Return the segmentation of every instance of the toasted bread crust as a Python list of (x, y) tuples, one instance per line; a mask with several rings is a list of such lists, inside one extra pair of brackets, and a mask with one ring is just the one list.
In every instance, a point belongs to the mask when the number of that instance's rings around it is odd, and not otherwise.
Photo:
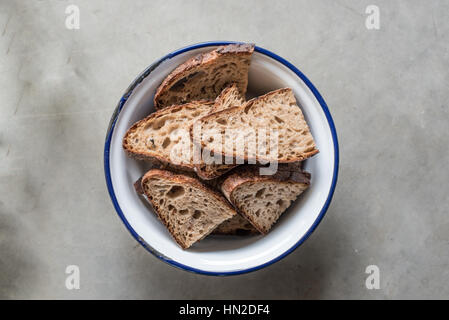
[(184, 77), (187, 73), (196, 68), (204, 67), (215, 62), (215, 60), (225, 55), (235, 55), (250, 56), (254, 50), (254, 44), (230, 44), (232, 45), (221, 46), (214, 50), (206, 53), (199, 54), (180, 65), (171, 72), (163, 81), (156, 91), (154, 98), (154, 105), (156, 109), (162, 109), (158, 102), (161, 95), (169, 90), (176, 82)]
[[(209, 188), (198, 180), (192, 177), (186, 175), (180, 174), (176, 174), (169, 171), (157, 169), (150, 169), (141, 179), (141, 185), (144, 192), (157, 215), (159, 219), (169, 231), (175, 240), (183, 249), (187, 249), (189, 246), (180, 238), (176, 236), (173, 228), (168, 222), (163, 215), (160, 214), (160, 208), (159, 204), (155, 201), (151, 195), (147, 193), (143, 187), (149, 179), (154, 178), (158, 178), (171, 181), (177, 183), (185, 185), (190, 185), (200, 189), (207, 193), (212, 197), (221, 202), (229, 209), (229, 212), (232, 216), (236, 214), (236, 212), (229, 202), (221, 195), (216, 191)], [(209, 234), (204, 234), (203, 238), (208, 235)], [(212, 229), (210, 232), (214, 231)]]
[[(287, 168), (278, 170), (274, 175), (269, 175), (263, 176), (258, 173), (259, 167), (249, 167), (243, 166), (238, 168), (230, 175), (225, 179), (221, 187), (221, 189), (226, 198), (235, 206), (234, 190), (247, 184), (272, 182), (276, 182), (281, 184), (300, 183), (307, 185), (310, 185), (310, 180), (311, 176), (310, 173), (303, 171), (292, 171)], [(253, 217), (240, 208), (237, 208), (240, 213), (262, 234), (266, 234), (267, 232), (259, 228), (253, 219)]]

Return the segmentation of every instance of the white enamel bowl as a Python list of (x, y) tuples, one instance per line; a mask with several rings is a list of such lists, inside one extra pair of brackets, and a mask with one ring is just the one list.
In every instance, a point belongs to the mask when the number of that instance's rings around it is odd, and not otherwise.
[(152, 100), (157, 87), (166, 76), (178, 65), (193, 56), (230, 42), (210, 42), (193, 45), (169, 54), (147, 68), (130, 86), (120, 101), (112, 117), (106, 138), (104, 157), (106, 179), (109, 192), (117, 213), (136, 240), (155, 256), (171, 265), (190, 271), (212, 275), (225, 275), (238, 274), (253, 271), (269, 265), (283, 258), (304, 242), (317, 226), (323, 217), (330, 203), (337, 180), (338, 168), (338, 144), (335, 128), (329, 111), (323, 99), (311, 82), (296, 68), (284, 59), (260, 47), (255, 48), (249, 73), (249, 86), (248, 90), (251, 95), (258, 95), (283, 87), (291, 87), (310, 127), (320, 153), (305, 162), (305, 169), (312, 174), (311, 186), (281, 217), (267, 236), (240, 237), (236, 236), (209, 236), (187, 250), (182, 250), (174, 241), (168, 232), (151, 211), (150, 206), (140, 199), (133, 188), (133, 183), (146, 171), (145, 164), (127, 157), (122, 148), (122, 139), (127, 129), (134, 123), (154, 111)]

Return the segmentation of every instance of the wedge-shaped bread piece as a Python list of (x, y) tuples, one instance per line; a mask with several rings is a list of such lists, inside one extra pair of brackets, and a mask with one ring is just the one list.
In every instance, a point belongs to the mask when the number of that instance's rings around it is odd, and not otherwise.
[(265, 235), (281, 215), (302, 192), (307, 189), (310, 183), (310, 174), (306, 172), (285, 170), (280, 169), (273, 175), (259, 175), (259, 168), (248, 168), (244, 166), (236, 169), (233, 174), (229, 175), (223, 183), (221, 188), (223, 193), (227, 198), (248, 221), (258, 230)]
[(212, 108), (210, 113), (213, 113), (227, 109), (234, 106), (241, 106), (245, 100), (239, 90), (238, 86), (235, 83), (225, 88), (215, 100)]
[(279, 162), (284, 163), (301, 161), (310, 157), (318, 152), (313, 138), (301, 110), (298, 106), (292, 90), (288, 88), (283, 88), (269, 93), (251, 100), (239, 107), (232, 107), (203, 117), (195, 122), (194, 126), (201, 134), (192, 135), (195, 143), (203, 149), (209, 150), (215, 154), (222, 154), (235, 159), (249, 160), (259, 162)]
[[(223, 235), (236, 235), (240, 236), (260, 234), (258, 230), (253, 227), (252, 224), (241, 215), (237, 214), (231, 218), (225, 221), (220, 224), (213, 230), (212, 234)], [(218, 191), (217, 187), (220, 182), (216, 179), (210, 180), (203, 181), (207, 186), (213, 190)], [(142, 177), (134, 183), (135, 190), (138, 194), (145, 195), (142, 185)], [(181, 173), (185, 175), (190, 173)]]
[(236, 212), (228, 202), (218, 193), (207, 187), (198, 180), (189, 176), (180, 174), (175, 174), (169, 171), (156, 169), (152, 169), (143, 176), (141, 181), (141, 185), (144, 192), (157, 214), (159, 218), (167, 228), (177, 243), (184, 249), (188, 248), (196, 242), (202, 239), (214, 230), (218, 225), (234, 216)]
[[(200, 161), (196, 161), (195, 165), (195, 171), (200, 178), (204, 180), (208, 180), (213, 179), (219, 177), (230, 170), (237, 165), (231, 164), (224, 164), (221, 156), (220, 158), (220, 163), (216, 164), (215, 162), (208, 162), (201, 158)], [(240, 106), (244, 103), (244, 99), (242, 97), (236, 84), (232, 84), (232, 85), (224, 89), (221, 93), (216, 99), (210, 113), (218, 112), (235, 106)], [(209, 160), (214, 161), (214, 159), (212, 158)]]
[(212, 51), (195, 56), (179, 66), (166, 77), (157, 90), (154, 99), (154, 104), (157, 109), (161, 109), (173, 105), (185, 103), (190, 101), (203, 99), (212, 100), (216, 98), (225, 87), (232, 83), (236, 83), (243, 97), (247, 91), (248, 73), (251, 56), (254, 50), (254, 45), (250, 44), (230, 44), (232, 45), (221, 46)]
[[(252, 226), (246, 219), (239, 214), (237, 214), (229, 219), (223, 222), (216, 228), (214, 230), (211, 234), (228, 235), (240, 235), (238, 236), (259, 234), (259, 231)], [(219, 179), (215, 179), (202, 181), (207, 187), (211, 189), (215, 192), (221, 192), (220, 187), (226, 177), (222, 177)], [(145, 193), (142, 187), (142, 177), (134, 183), (135, 190), (139, 194), (145, 194)], [(194, 178), (194, 174), (189, 172), (184, 172), (183, 175), (187, 175)]]
[(228, 235), (237, 235), (241, 236), (248, 235), (254, 235), (259, 234), (258, 230), (254, 228), (252, 224), (240, 214), (236, 214), (235, 216), (228, 220), (220, 224), (211, 234)]
[(190, 125), (197, 119), (209, 113), (214, 102), (202, 101), (196, 101), (187, 104), (176, 106), (172, 106), (153, 113), (144, 119), (137, 122), (128, 130), (123, 139), (123, 147), (127, 154), (136, 159), (149, 161), (156, 165), (167, 166), (174, 169), (192, 171), (194, 170), (193, 161), (193, 146), (189, 132)]

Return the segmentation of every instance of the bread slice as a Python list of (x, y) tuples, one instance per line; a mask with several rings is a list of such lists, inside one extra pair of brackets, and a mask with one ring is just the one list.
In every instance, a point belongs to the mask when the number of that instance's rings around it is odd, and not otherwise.
[(136, 159), (149, 161), (156, 165), (164, 166), (180, 170), (193, 171), (193, 146), (189, 132), (190, 125), (197, 119), (209, 113), (213, 105), (213, 102), (203, 101), (197, 101), (182, 105), (169, 107), (151, 114), (144, 119), (137, 122), (128, 130), (123, 139), (123, 147), (127, 154)]
[(249, 235), (255, 235), (260, 234), (258, 230), (254, 228), (252, 224), (240, 214), (236, 214), (235, 216), (230, 219), (225, 221), (218, 226), (211, 234), (226, 235), (236, 235), (240, 236)]
[(248, 77), (248, 73), (251, 57), (254, 50), (254, 45), (250, 44), (230, 44), (232, 45), (221, 46), (212, 51), (195, 56), (179, 66), (166, 77), (158, 88), (154, 98), (154, 105), (158, 110), (172, 105), (177, 105), (191, 101), (204, 99), (211, 100), (215, 99), (225, 87), (232, 83), (235, 83), (244, 97), (247, 89)]
[(237, 85), (235, 83), (225, 88), (215, 100), (212, 108), (210, 113), (218, 112), (229, 108), (235, 106), (241, 106), (245, 100), (242, 96)]
[(159, 218), (167, 228), (177, 243), (184, 249), (188, 248), (211, 233), (218, 225), (236, 215), (236, 211), (231, 206), (221, 195), (208, 188), (198, 180), (189, 176), (180, 174), (175, 174), (169, 171), (156, 169), (152, 169), (143, 176), (141, 182), (141, 186), (146, 196), (152, 205)]
[(260, 175), (258, 168), (242, 166), (226, 178), (221, 187), (223, 193), (226, 197), (249, 222), (258, 230), (265, 235), (268, 232), (281, 215), (302, 192), (307, 189), (310, 184), (310, 174), (306, 172), (285, 170), (281, 168), (273, 175)]
[[(218, 112), (235, 106), (241, 106), (245, 100), (242, 97), (236, 84), (232, 84), (232, 85), (224, 89), (221, 93), (216, 99), (210, 113)], [(197, 174), (201, 179), (206, 180), (214, 179), (222, 175), (230, 170), (237, 165), (231, 164), (223, 164), (224, 159), (220, 159), (222, 163), (216, 164), (214, 162), (210, 163), (203, 160), (205, 159), (200, 159), (200, 161), (196, 161), (194, 165), (194, 169)]]
[[(215, 154), (221, 154), (245, 161), (266, 162), (279, 162), (284, 163), (301, 161), (319, 153), (309, 128), (290, 88), (283, 88), (250, 100), (240, 107), (232, 107), (206, 116), (196, 121), (194, 125), (200, 128), (201, 135), (193, 135), (194, 142), (203, 149), (209, 150)], [(207, 138), (217, 133), (221, 134), (221, 139), (212, 139)], [(244, 148), (237, 148), (236, 141), (244, 141)]]

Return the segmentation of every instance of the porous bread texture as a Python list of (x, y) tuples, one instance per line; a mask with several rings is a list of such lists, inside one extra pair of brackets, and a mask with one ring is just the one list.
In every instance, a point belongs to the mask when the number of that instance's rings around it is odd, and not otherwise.
[[(259, 162), (272, 162), (276, 161), (282, 163), (302, 161), (318, 153), (315, 143), (309, 128), (290, 88), (283, 88), (253, 99), (247, 102), (240, 107), (233, 107), (203, 117), (196, 121), (194, 125), (200, 127), (201, 135), (194, 136), (194, 143), (205, 149), (217, 154), (222, 154), (235, 159), (249, 160)], [(218, 132), (219, 138), (214, 138)], [(242, 147), (238, 149), (239, 141)]]
[(238, 172), (232, 174), (223, 182), (222, 191), (226, 197), (249, 222), (259, 231), (264, 234), (268, 232), (281, 215), (302, 192), (307, 189), (310, 184), (310, 174), (305, 172), (297, 172), (285, 170), (280, 170), (275, 174), (271, 176), (266, 176), (260, 175), (256, 169), (252, 170), (251, 169), (239, 168)]
[[(213, 162), (204, 161), (201, 157), (201, 160), (194, 164), (196, 173), (201, 179), (206, 180), (217, 178), (230, 170), (237, 165), (231, 164), (223, 164), (224, 159), (220, 159), (221, 163), (216, 164), (214, 159), (209, 159)], [(216, 99), (210, 113), (218, 112), (235, 106), (241, 106), (245, 101), (242, 97), (236, 84), (232, 84), (232, 85), (224, 89), (221, 93)]]
[(248, 79), (248, 73), (251, 57), (254, 50), (254, 45), (250, 44), (230, 44), (232, 45), (221, 46), (210, 52), (204, 53), (190, 59), (179, 66), (166, 77), (157, 90), (154, 99), (154, 105), (157, 109), (161, 109), (173, 105), (185, 103), (190, 101), (203, 99), (212, 100), (216, 98), (224, 88), (230, 84), (235, 83), (243, 96), (245, 95), (247, 89)]
[(145, 174), (141, 181), (141, 185), (144, 192), (158, 216), (178, 244), (184, 249), (188, 248), (198, 241), (204, 238), (223, 222), (233, 217), (237, 213), (221, 195), (208, 188), (198, 180), (189, 176), (179, 174), (175, 174), (169, 171), (156, 169), (152, 169)]
[(239, 90), (239, 89), (235, 83), (225, 88), (215, 100), (212, 109), (210, 113), (218, 112), (229, 108), (235, 106), (241, 106), (245, 100)]
[(141, 160), (146, 160), (159, 165), (181, 170), (193, 171), (193, 146), (189, 131), (191, 124), (197, 119), (209, 113), (214, 102), (204, 101), (197, 101), (177, 106), (172, 106), (153, 113), (144, 119), (137, 122), (128, 130), (123, 139), (123, 147), (127, 154), (134, 158)]
[(249, 221), (239, 214), (237, 214), (230, 219), (225, 221), (218, 226), (211, 234), (228, 235), (239, 235), (239, 236), (259, 234), (259, 231), (253, 227), (253, 226)]
[(297, 197), (300, 194), (306, 189), (306, 185), (302, 184), (295, 184), (271, 182), (264, 183), (249, 183), (239, 188), (239, 190), (234, 193), (233, 201), (237, 206), (252, 222), (255, 227), (263, 233), (267, 233), (271, 228), (274, 223), (278, 220), (281, 215)]

